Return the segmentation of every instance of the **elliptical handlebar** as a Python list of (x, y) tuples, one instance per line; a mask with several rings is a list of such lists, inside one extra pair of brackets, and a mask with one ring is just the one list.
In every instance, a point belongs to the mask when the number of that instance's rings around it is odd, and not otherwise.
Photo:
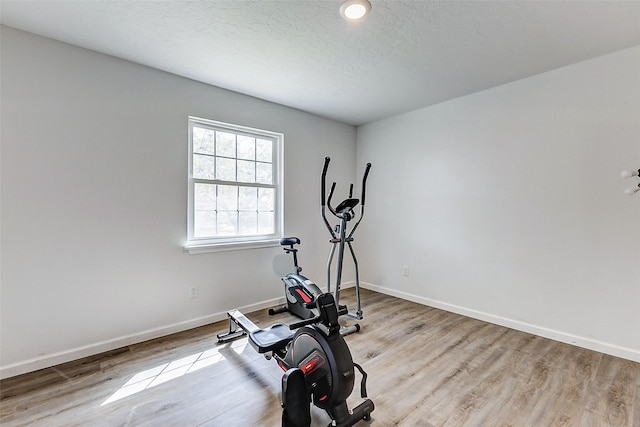
[(325, 211), (325, 207), (328, 206), (332, 214), (337, 216), (337, 214), (331, 206), (330, 202), (334, 192), (336, 184), (334, 181), (332, 185), (327, 199), (326, 196), (326, 176), (331, 158), (327, 156), (324, 160), (321, 183), (321, 210), (322, 216), (327, 227), (333, 238), (336, 238), (333, 230), (326, 217)]
[(327, 199), (327, 206), (332, 214), (335, 216), (338, 216), (338, 214), (332, 206), (331, 204), (331, 200), (333, 196), (336, 185), (336, 182), (333, 182)]
[(360, 217), (351, 230), (348, 237), (350, 240), (355, 232), (355, 231), (364, 217), (365, 207), (366, 185), (367, 180), (369, 172), (371, 168), (371, 163), (367, 163), (364, 174), (362, 184), (362, 197), (361, 204)]
[(325, 204), (326, 184), (326, 175), (330, 161), (330, 157), (325, 157), (323, 168), (321, 183), (321, 205), (324, 209)]
[(366, 185), (366, 183), (371, 166), (371, 162), (366, 164), (365, 172), (363, 177), (362, 186), (362, 191), (361, 204), (364, 208), (365, 203)]
[[(326, 213), (325, 209), (326, 205), (326, 176), (328, 168), (330, 161), (330, 157), (326, 156), (324, 160), (321, 183), (321, 214), (325, 224), (331, 235), (334, 240), (336, 236), (333, 230), (326, 217)], [(329, 201), (333, 194), (335, 187), (335, 181), (331, 188), (329, 196)], [(336, 214), (329, 205), (331, 211), (334, 215)]]
[[(327, 207), (332, 214), (338, 218), (342, 218), (341, 214), (332, 206), (331, 202), (336, 186), (336, 182), (332, 183), (328, 196), (326, 196), (326, 177), (331, 158), (327, 156), (324, 160), (321, 183), (321, 209), (322, 217), (333, 239), (337, 237), (326, 216), (326, 212), (325, 207)], [(352, 236), (364, 214), (364, 209), (366, 193), (366, 186), (369, 173), (371, 167), (371, 163), (367, 163), (365, 169), (362, 181), (362, 192), (360, 213), (360, 217), (352, 230), (349, 234)], [(352, 182), (349, 188), (349, 199), (352, 199), (354, 186)], [(354, 206), (358, 203), (357, 199), (354, 199)]]

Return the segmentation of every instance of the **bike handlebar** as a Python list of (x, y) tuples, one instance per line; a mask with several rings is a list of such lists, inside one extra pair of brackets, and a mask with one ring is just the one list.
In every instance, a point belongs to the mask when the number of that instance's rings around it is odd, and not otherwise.
[(314, 317), (298, 322), (290, 324), (289, 327), (290, 330), (298, 329), (304, 326), (317, 323), (321, 320), (320, 316), (314, 316)]

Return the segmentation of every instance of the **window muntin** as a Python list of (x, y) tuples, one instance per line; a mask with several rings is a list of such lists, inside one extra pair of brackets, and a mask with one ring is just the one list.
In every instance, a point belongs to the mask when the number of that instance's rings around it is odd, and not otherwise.
[(282, 210), (283, 203), (282, 178), (282, 134), (191, 117), (189, 122), (189, 211), (187, 247), (225, 245), (233, 245), (277, 240), (281, 235), (283, 219)]

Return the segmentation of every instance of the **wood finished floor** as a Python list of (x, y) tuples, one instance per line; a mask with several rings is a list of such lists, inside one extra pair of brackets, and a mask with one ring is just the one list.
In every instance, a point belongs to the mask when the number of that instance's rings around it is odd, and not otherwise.
[[(360, 322), (364, 330), (346, 338), (354, 358), (369, 373), (368, 392), (376, 406), (371, 422), (357, 424), (376, 426), (640, 426), (640, 364), (561, 343), (365, 290), (363, 294), (364, 320)], [(0, 382), (0, 423), (3, 427), (24, 426), (280, 426), (279, 396), (281, 371), (273, 361), (268, 361), (253, 351), (244, 338), (231, 344), (217, 345), (215, 335), (226, 329), (226, 321), (5, 380)], [(271, 317), (264, 310), (248, 316), (260, 326), (293, 320), (287, 313)], [(312, 426), (326, 426), (330, 420), (325, 413), (314, 407)], [(356, 388), (349, 400), (351, 408), (360, 403), (358, 374)], [(343, 301), (353, 303), (352, 289), (343, 292)]]

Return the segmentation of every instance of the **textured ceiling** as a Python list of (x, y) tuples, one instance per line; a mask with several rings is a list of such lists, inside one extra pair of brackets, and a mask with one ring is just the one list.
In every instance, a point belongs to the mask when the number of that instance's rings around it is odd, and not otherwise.
[(208, 1), (18, 1), (0, 0), (0, 23), (246, 94), (300, 109), (351, 124), (358, 125), (451, 99), (625, 48), (640, 45), (640, 1), (413, 1), (371, 0), (372, 10), (367, 19), (357, 23), (346, 22), (337, 14), (341, 0), (237, 1), (220, 0)]

